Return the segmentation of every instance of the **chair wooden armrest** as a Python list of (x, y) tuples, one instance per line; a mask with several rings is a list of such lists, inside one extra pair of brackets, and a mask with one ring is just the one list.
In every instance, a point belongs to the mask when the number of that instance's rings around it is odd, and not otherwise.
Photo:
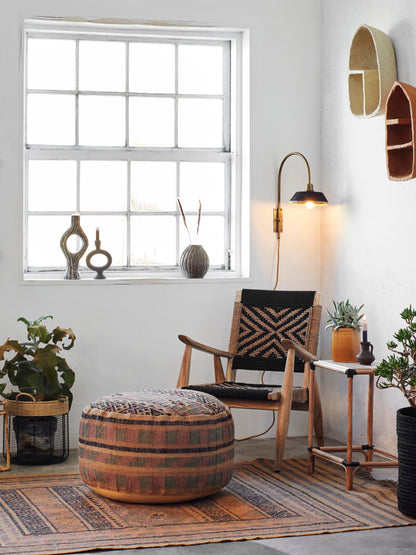
[(195, 341), (192, 339), (184, 335), (178, 335), (179, 340), (185, 344), (197, 350), (211, 354), (215, 356), (224, 357), (230, 359), (234, 357), (234, 354), (230, 353), (230, 352), (217, 349), (203, 344)]
[(305, 362), (311, 361), (318, 360), (317, 356), (311, 353), (296, 343), (291, 340), (287, 339), (282, 339), (281, 344), (287, 349), (293, 348), (294, 349), (296, 354), (299, 358)]

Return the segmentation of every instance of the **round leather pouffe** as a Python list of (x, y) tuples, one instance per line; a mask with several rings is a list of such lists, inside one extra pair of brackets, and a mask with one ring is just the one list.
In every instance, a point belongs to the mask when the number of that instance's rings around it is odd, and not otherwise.
[(234, 458), (234, 425), (230, 411), (226, 405), (211, 395), (194, 391), (178, 389), (148, 389), (139, 391), (116, 394), (99, 399), (87, 406), (82, 412), (79, 439), (79, 464), (81, 477), (95, 492), (115, 500), (139, 503), (168, 503), (185, 501), (213, 494), (227, 484), (231, 480)]

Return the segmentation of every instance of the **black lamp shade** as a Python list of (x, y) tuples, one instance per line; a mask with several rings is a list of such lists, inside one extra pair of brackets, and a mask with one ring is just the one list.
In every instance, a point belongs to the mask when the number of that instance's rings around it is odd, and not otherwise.
[(306, 190), (304, 191), (300, 191), (296, 192), (290, 200), (290, 204), (301, 204), (312, 203), (315, 205), (324, 205), (329, 204), (325, 196), (322, 192), (318, 192), (313, 190)]

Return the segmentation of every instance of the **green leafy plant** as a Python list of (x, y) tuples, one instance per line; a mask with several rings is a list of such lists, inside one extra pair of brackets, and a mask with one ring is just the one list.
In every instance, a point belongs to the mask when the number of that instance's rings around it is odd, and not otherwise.
[(364, 305), (357, 307), (350, 304), (349, 299), (344, 302), (344, 301), (337, 302), (333, 301), (334, 309), (332, 313), (327, 309), (328, 319), (328, 324), (325, 329), (332, 328), (336, 330), (340, 328), (351, 328), (359, 330), (361, 325), (360, 321), (365, 314), (359, 314)]
[(406, 326), (399, 329), (393, 336), (395, 340), (386, 342), (387, 347), (393, 354), (382, 360), (373, 373), (377, 376), (376, 386), (382, 389), (391, 388), (397, 388), (402, 392), (412, 407), (416, 408), (416, 312), (411, 305), (402, 311), (400, 315)]
[[(69, 406), (72, 402), (72, 394), (70, 390), (74, 383), (75, 377), (74, 371), (70, 368), (65, 359), (58, 354), (62, 349), (67, 350), (72, 348), (76, 337), (71, 329), (65, 329), (57, 327), (50, 332), (42, 322), (53, 316), (47, 315), (40, 317), (32, 322), (22, 317), (17, 320), (24, 323), (27, 328), (27, 341), (23, 342), (8, 339), (0, 348), (0, 361), (3, 361), (0, 370), (0, 380), (7, 377), (11, 385), (17, 387), (18, 391), (4, 393), (7, 383), (0, 383), (0, 395), (8, 399), (14, 399), (19, 392), (29, 393), (39, 400), (56, 400), (62, 395), (68, 396)], [(5, 352), (13, 352), (17, 353), (11, 358), (5, 359)]]

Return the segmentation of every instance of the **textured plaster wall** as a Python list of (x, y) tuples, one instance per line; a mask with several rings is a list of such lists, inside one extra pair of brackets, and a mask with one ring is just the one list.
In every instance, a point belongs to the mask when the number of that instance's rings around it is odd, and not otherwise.
[[(376, 357), (381, 358), (387, 354), (385, 343), (400, 326), (399, 312), (410, 303), (416, 306), (416, 259), (414, 255), (414, 230), (416, 195), (416, 181), (394, 182), (387, 179), (384, 139), (384, 116), (367, 119), (357, 119), (350, 113), (347, 82), (349, 51), (352, 38), (358, 27), (364, 23), (379, 28), (392, 38), (396, 54), (399, 80), (416, 86), (416, 3), (411, 0), (349, 0), (323, 0), (322, 5), (322, 186), (327, 192), (331, 205), (323, 214), (322, 226), (322, 279), (325, 305), (329, 306), (333, 298), (339, 300), (348, 298), (355, 304), (364, 303), (368, 321), (369, 339), (373, 344)], [(377, 390), (375, 397), (375, 441), (379, 447), (394, 451), (396, 447), (395, 411), (405, 405), (404, 398), (393, 390), (383, 391)], [(345, 412), (346, 380), (339, 376), (324, 376), (321, 395), (325, 400), (327, 434), (342, 440), (345, 436)], [(354, 432), (356, 442), (367, 442), (364, 432), (366, 393), (366, 379), (357, 378), (355, 383), (357, 407)], [(330, 357), (330, 332), (322, 332), (322, 356)]]
[[(175, 385), (183, 350), (177, 338), (178, 333), (185, 333), (201, 341), (223, 348), (227, 348), (234, 294), (241, 287), (271, 288), (273, 284), (273, 258), (275, 250), (275, 237), (272, 232), (272, 208), (276, 201), (275, 175), (281, 160), (290, 151), (299, 150), (307, 156), (311, 165), (313, 179), (319, 182), (320, 148), (319, 132), (320, 118), (320, 3), (313, 0), (174, 0), (74, 0), (70, 2), (47, 0), (15, 0), (3, 4), (0, 22), (0, 98), (1, 114), (0, 137), (0, 179), (2, 206), (0, 222), (0, 340), (22, 336), (23, 327), (15, 321), (21, 315), (31, 318), (50, 313), (54, 314), (57, 326), (72, 327), (77, 336), (76, 346), (68, 355), (68, 361), (76, 371), (73, 408), (71, 412), (71, 445), (76, 446), (80, 408), (101, 395), (138, 388)], [(251, 45), (250, 104), (251, 119), (250, 194), (250, 231), (251, 279), (229, 282), (119, 285), (71, 283), (52, 285), (21, 285), (22, 173), (22, 91), (20, 87), (22, 66), (21, 25), (23, 18), (31, 16), (55, 16), (134, 19), (146, 22), (193, 23), (249, 29)], [(285, 205), (285, 229), (283, 237), (280, 287), (290, 289), (320, 289), (320, 213), (287, 206), (288, 200), (298, 188), (306, 183), (306, 172), (301, 160), (290, 160), (285, 168), (283, 198)], [(241, 436), (264, 430), (271, 414), (258, 413), (258, 418), (236, 412), (237, 435)], [(206, 380), (211, 378), (211, 359), (205, 365), (201, 357), (195, 356), (196, 378)], [(305, 417), (292, 419), (290, 431), (292, 435), (305, 434)]]

